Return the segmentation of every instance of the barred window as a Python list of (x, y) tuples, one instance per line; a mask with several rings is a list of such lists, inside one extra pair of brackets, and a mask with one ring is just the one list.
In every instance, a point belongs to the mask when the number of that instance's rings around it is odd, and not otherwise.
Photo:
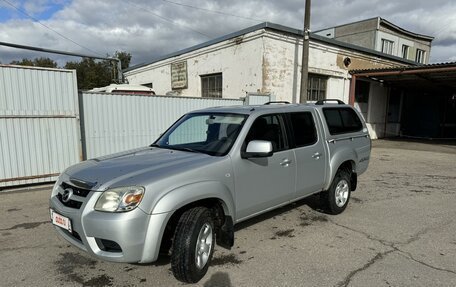
[(328, 77), (313, 74), (309, 74), (308, 79), (307, 100), (310, 101), (315, 101), (322, 100), (326, 99), (327, 81)]
[(202, 93), (202, 97), (215, 98), (222, 98), (222, 72), (217, 74), (203, 75), (199, 77), (201, 77)]

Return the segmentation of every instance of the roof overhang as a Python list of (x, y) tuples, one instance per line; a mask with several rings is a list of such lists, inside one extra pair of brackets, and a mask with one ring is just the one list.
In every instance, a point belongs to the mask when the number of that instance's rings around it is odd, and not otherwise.
[(382, 69), (358, 70), (350, 71), (350, 74), (358, 79), (363, 78), (379, 82), (389, 86), (406, 88), (416, 90), (449, 91), (456, 92), (456, 62), (452, 63), (444, 63), (410, 67), (402, 67)]

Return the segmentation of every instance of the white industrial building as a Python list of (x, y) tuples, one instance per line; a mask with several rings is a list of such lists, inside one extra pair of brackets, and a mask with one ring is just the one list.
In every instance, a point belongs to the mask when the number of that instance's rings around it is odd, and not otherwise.
[[(271, 23), (263, 23), (156, 59), (150, 63), (134, 66), (125, 71), (126, 78), (130, 84), (138, 84), (152, 87), (158, 95), (170, 94), (193, 97), (226, 98), (238, 98), (251, 94), (268, 94), (277, 101), (299, 102), (301, 69), (302, 39), (303, 31)], [(310, 34), (310, 41), (308, 98), (310, 102), (322, 99), (339, 99), (349, 103), (350, 79), (350, 70), (386, 68), (417, 65), (415, 61), (410, 60), (314, 34)], [(372, 105), (361, 103), (360, 109), (367, 120), (367, 112), (380, 115), (383, 118), (369, 117), (373, 122), (368, 124), (373, 138), (377, 138), (377, 130), (384, 120), (383, 111), (376, 111), (375, 101), (384, 94), (375, 92), (382, 83), (372, 83), (370, 87), (372, 94), (369, 98)]]
[(315, 34), (363, 47), (417, 62), (421, 64), (425, 64), (429, 63), (431, 45), (434, 38), (430, 36), (415, 33), (404, 29), (380, 17), (373, 18), (316, 31)]
[[(157, 59), (150, 63), (138, 65), (126, 70), (125, 75), (129, 83), (150, 86), (160, 95), (171, 93), (184, 96), (238, 98), (250, 93), (270, 94), (277, 100), (297, 102), (299, 97), (301, 69), (302, 31), (271, 23), (263, 23)], [(313, 101), (326, 98), (340, 99), (348, 102), (350, 74), (348, 70), (415, 65), (413, 61), (317, 35), (311, 34), (310, 40), (309, 79), (308, 100)]]

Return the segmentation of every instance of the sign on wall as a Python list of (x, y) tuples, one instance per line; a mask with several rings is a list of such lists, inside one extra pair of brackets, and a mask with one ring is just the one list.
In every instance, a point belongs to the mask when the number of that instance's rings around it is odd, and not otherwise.
[(188, 62), (184, 61), (182, 62), (172, 63), (171, 66), (171, 88), (174, 89), (183, 89), (188, 87), (187, 67), (187, 63)]

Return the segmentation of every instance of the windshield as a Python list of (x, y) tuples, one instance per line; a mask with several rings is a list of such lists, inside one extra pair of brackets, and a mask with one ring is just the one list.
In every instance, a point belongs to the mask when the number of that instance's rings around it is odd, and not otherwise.
[(176, 123), (152, 145), (157, 147), (204, 153), (211, 155), (220, 156), (226, 155), (229, 151), (234, 143), (247, 117), (246, 115), (219, 113), (198, 113), (196, 114), (188, 114), (183, 117)]

